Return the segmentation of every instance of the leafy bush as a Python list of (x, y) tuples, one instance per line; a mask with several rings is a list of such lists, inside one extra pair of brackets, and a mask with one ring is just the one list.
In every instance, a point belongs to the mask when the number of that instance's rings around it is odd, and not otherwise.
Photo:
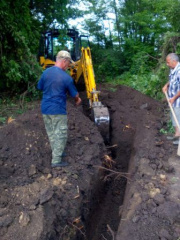
[(125, 73), (113, 79), (114, 80), (110, 79), (108, 82), (115, 85), (125, 85), (133, 88), (139, 91), (144, 94), (156, 99), (162, 99), (164, 95), (163, 94), (161, 90), (162, 88), (162, 82), (160, 78), (156, 75), (152, 73), (149, 73), (141, 75), (140, 74), (138, 75), (132, 74), (129, 72), (125, 72)]
[(123, 54), (118, 50), (111, 49), (97, 48), (97, 46), (93, 46), (92, 49), (92, 54), (94, 70), (96, 75), (96, 80), (101, 81), (107, 81), (111, 79), (113, 79), (118, 75), (119, 75), (124, 71)]
[(37, 20), (33, 19), (30, 14), (28, 2), (24, 0), (16, 0), (12, 1), (8, 0), (2, 0), (0, 3), (0, 30), (1, 34), (0, 49), (0, 70), (1, 74), (0, 91), (2, 92), (7, 91), (11, 91), (11, 94), (20, 93), (28, 89), (29, 86), (33, 84), (41, 73), (41, 69), (38, 64), (35, 55), (32, 53), (37, 53), (37, 48), (39, 40), (39, 36)]
[(2, 64), (0, 68), (2, 80), (0, 84), (0, 89), (3, 93), (3, 90), (8, 91), (10, 90), (12, 94), (15, 93), (21, 93), (26, 90), (33, 84), (35, 84), (41, 72), (42, 71), (37, 62), (36, 58), (31, 54), (28, 55), (30, 56), (24, 56), (24, 58), (20, 61), (16, 61), (12, 59), (8, 61), (8, 58), (4, 56), (1, 60)]

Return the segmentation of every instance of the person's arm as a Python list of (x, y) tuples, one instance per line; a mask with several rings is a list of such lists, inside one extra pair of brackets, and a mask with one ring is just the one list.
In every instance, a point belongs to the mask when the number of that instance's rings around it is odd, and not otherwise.
[(80, 104), (82, 101), (80, 97), (79, 98), (79, 94), (78, 93), (75, 97), (75, 103), (76, 105), (80, 105)]
[(167, 82), (162, 89), (163, 93), (167, 92), (168, 91), (169, 83), (170, 82)]
[(71, 77), (71, 80), (68, 85), (68, 91), (71, 96), (74, 97), (75, 101), (75, 104), (78, 105), (80, 104), (82, 100), (81, 99), (79, 96), (79, 93), (77, 91), (76, 87), (75, 87), (73, 79)]

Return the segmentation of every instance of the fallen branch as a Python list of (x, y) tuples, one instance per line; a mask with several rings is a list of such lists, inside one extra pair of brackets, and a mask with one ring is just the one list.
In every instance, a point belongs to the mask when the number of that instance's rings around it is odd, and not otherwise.
[(32, 88), (36, 86), (37, 84), (37, 80), (34, 84), (34, 82), (31, 84), (28, 83), (27, 90), (23, 92), (20, 96), (20, 105), (21, 109), (24, 109), (24, 101), (26, 96), (30, 90)]
[(66, 225), (63, 230), (63, 231), (60, 236), (60, 238), (61, 240), (63, 236), (66, 232), (66, 230), (68, 226)]
[(151, 55), (146, 52), (145, 52), (149, 57), (158, 61), (158, 58), (155, 57)]
[(117, 147), (119, 145), (115, 144), (111, 146), (108, 146), (106, 147), (107, 149)]
[(79, 228), (75, 225), (73, 223), (69, 222), (69, 224), (81, 233), (84, 237), (86, 240), (86, 235), (82, 232), (80, 228)]
[(117, 173), (118, 176), (116, 177), (122, 177), (126, 178), (126, 179), (131, 181), (131, 179), (126, 175), (130, 175), (130, 173), (126, 173), (115, 171), (111, 169), (106, 168), (101, 166), (94, 166), (97, 167), (100, 169), (106, 170), (107, 171), (112, 172), (112, 173), (106, 176), (105, 179), (109, 176), (116, 175)]
[(107, 223), (107, 227), (112, 236), (112, 240), (116, 239), (115, 238), (115, 235), (113, 230), (112, 230), (108, 224)]
[(107, 237), (106, 239), (102, 233), (101, 236), (102, 236), (104, 240), (107, 240)]
[(20, 97), (20, 108), (23, 109), (24, 109), (24, 101), (26, 94), (27, 96), (28, 90), (27, 90), (21, 94)]

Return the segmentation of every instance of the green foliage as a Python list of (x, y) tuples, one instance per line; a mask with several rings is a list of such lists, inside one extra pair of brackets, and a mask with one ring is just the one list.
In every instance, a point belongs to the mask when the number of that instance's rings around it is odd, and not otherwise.
[(11, 93), (20, 93), (28, 89), (30, 85), (35, 84), (37, 80), (37, 79), (40, 74), (42, 70), (41, 69), (37, 63), (35, 58), (33, 55), (29, 54), (29, 55), (24, 56), (23, 60), (19, 61), (18, 62), (12, 59), (13, 60), (8, 60), (8, 58), (4, 56), (2, 59), (2, 64), (0, 68), (1, 73), (3, 78), (0, 84), (0, 87), (1, 91), (6, 90), (6, 91), (11, 90)]
[[(0, 3), (0, 70), (1, 76), (0, 87), (0, 91), (11, 91), (12, 94), (21, 93), (27, 90), (32, 91), (31, 87), (35, 85), (42, 71), (37, 60), (40, 36), (40, 33), (48, 28), (58, 22), (61, 26), (63, 28), (67, 27), (67, 21), (68, 17), (75, 17), (80, 11), (70, 8), (72, 1), (74, 0), (58, 0), (56, 1), (52, 0), (48, 1), (44, 0), (1, 0)], [(33, 94), (37, 95), (33, 89)]]
[(156, 48), (158, 43), (159, 39), (163, 33), (169, 29), (170, 27), (167, 23), (166, 18), (164, 18), (164, 7), (168, 7), (170, 3), (166, 3), (166, 6), (164, 1), (162, 1), (160, 5), (158, 1), (146, 0), (136, 0), (138, 1), (130, 0), (126, 0), (128, 1), (124, 1), (123, 6), (121, 9), (120, 22), (122, 22), (122, 28), (124, 37), (130, 39), (134, 40), (135, 44), (135, 45), (139, 43), (140, 42), (147, 45), (152, 46), (156, 44)]
[[(30, 93), (31, 97), (38, 98), (39, 94), (36, 90), (36, 83), (41, 73), (41, 70), (37, 62), (36, 57), (39, 45), (40, 32), (58, 25), (61, 30), (67, 28), (69, 18), (74, 19), (78, 16), (82, 16), (87, 13), (91, 15), (83, 21), (86, 29), (93, 38), (92, 51), (93, 65), (96, 76), (96, 80), (124, 84), (132, 87), (150, 96), (160, 99), (162, 95), (161, 90), (163, 84), (167, 81), (168, 69), (165, 65), (165, 56), (170, 52), (175, 52), (180, 55), (180, 42), (178, 13), (180, 9), (180, 0), (163, 0), (159, 1), (155, 0), (128, 0), (124, 1), (90, 0), (86, 1), (74, 0), (29, 0), (0, 0), (0, 71), (1, 75), (0, 88), (1, 92), (11, 90), (12, 94), (21, 93), (28, 90), (28, 94)], [(59, 40), (63, 49), (65, 47), (64, 30), (62, 30)], [(85, 10), (78, 10), (78, 6), (84, 1)], [(111, 18), (109, 13), (115, 13), (115, 18)], [(56, 51), (60, 50), (58, 45)]]
[(174, 128), (172, 124), (172, 122), (170, 119), (167, 123), (167, 126), (165, 128), (161, 128), (160, 131), (160, 133), (166, 134), (170, 134), (174, 133)]
[(114, 92), (118, 91), (117, 90), (115, 87), (111, 87), (110, 86), (109, 91)]
[(0, 124), (4, 124), (6, 121), (6, 117), (0, 117)]
[[(180, 0), (172, 0), (168, 1), (164, 0), (159, 1), (155, 0), (128, 0), (119, 2), (102, 0), (101, 1), (93, 0), (88, 0), (91, 4), (94, 13), (93, 17), (86, 22), (89, 30), (94, 37), (97, 44), (93, 45), (92, 55), (94, 62), (94, 68), (96, 75), (96, 79), (116, 84), (124, 84), (134, 88), (141, 92), (157, 99), (161, 99), (164, 96), (161, 89), (168, 79), (169, 70), (165, 63), (165, 58), (168, 53), (173, 52), (180, 53), (180, 42), (178, 12), (180, 9)], [(104, 14), (110, 11), (115, 12), (114, 30), (118, 32), (110, 31), (109, 36), (108, 36), (102, 21), (109, 18)], [(108, 50), (105, 41), (107, 37), (114, 42)], [(116, 48), (120, 42), (120, 49), (116, 50)]]
[(164, 34), (163, 41), (161, 48), (162, 53), (161, 57), (162, 55), (162, 61), (164, 61), (166, 57), (169, 54), (167, 53), (173, 52), (177, 54), (180, 54), (180, 34), (175, 32), (167, 32)]
[(55, 0), (57, 1), (51, 0), (47, 0), (49, 1), (43, 0), (31, 0), (30, 3), (30, 8), (31, 12), (35, 18), (39, 19), (41, 23), (41, 31), (45, 31), (51, 27), (55, 24), (55, 22), (63, 25), (67, 25), (65, 16), (67, 16), (68, 12), (68, 8), (66, 8), (66, 6), (68, 2), (67, 0)]
[(118, 51), (116, 51), (112, 49), (108, 49), (100, 48), (95, 45), (92, 45), (91, 43), (92, 54), (94, 70), (96, 75), (96, 79), (100, 81), (107, 81), (107, 80), (115, 78), (116, 76), (120, 74), (124, 71), (123, 56), (121, 52), (117, 50)]
[(180, 5), (180, 1), (178, 0), (171, 0), (167, 2), (165, 1), (167, 0), (164, 0), (168, 6), (165, 11), (166, 18), (168, 22), (169, 22), (172, 27), (172, 31), (175, 32), (179, 32), (180, 30), (179, 19)]
[(38, 100), (42, 98), (42, 92), (38, 90), (37, 91), (36, 84), (33, 85), (28, 88), (28, 90), (26, 98), (27, 101)]
[(140, 51), (137, 55), (132, 58), (132, 62), (133, 62), (130, 69), (122, 74), (114, 78), (110, 78), (108, 81), (114, 84), (119, 84), (126, 85), (135, 89), (143, 93), (156, 99), (162, 99), (164, 96), (161, 89), (167, 81), (167, 77), (165, 74), (169, 71), (164, 62), (158, 70), (158, 71), (153, 70), (153, 65), (155, 65), (154, 61), (158, 61), (156, 59), (150, 62), (150, 58), (148, 54), (141, 52)]
[(29, 85), (35, 82), (41, 71), (35, 56), (32, 52), (37, 53), (37, 47), (39, 40), (39, 36), (38, 31), (35, 29), (36, 23), (38, 28), (37, 21), (32, 19), (29, 9), (28, 1), (24, 0), (13, 0), (15, 1), (8, 0), (6, 1), (2, 0), (0, 3), (0, 30), (1, 34), (0, 49), (0, 71), (1, 73), (0, 92), (12, 90), (11, 91), (12, 94), (21, 92), (27, 89)]
[(162, 88), (162, 83), (158, 76), (154, 74), (151, 73), (135, 75), (136, 74), (131, 74), (130, 72), (126, 72), (120, 76), (115, 78), (115, 79), (108, 81), (111, 83), (117, 85), (119, 84), (128, 86), (133, 88), (141, 92), (142, 93), (152, 97), (156, 99), (162, 99), (163, 95), (161, 90)]

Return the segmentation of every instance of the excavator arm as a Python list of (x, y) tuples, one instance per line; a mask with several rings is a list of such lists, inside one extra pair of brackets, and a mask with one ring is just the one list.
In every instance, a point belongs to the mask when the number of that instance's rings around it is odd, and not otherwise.
[[(71, 71), (70, 73), (71, 75), (74, 79), (77, 84), (78, 84), (79, 79), (83, 74), (84, 82), (86, 87), (86, 91), (87, 97), (89, 100), (89, 104), (91, 108), (94, 102), (98, 102), (98, 96), (99, 92), (97, 91), (96, 90), (96, 85), (95, 80), (93, 67), (92, 63), (91, 52), (89, 47), (86, 48), (82, 47), (81, 52), (82, 52), (81, 59), (75, 63), (75, 66), (71, 67)], [(76, 74), (73, 73), (76, 72)]]
[(71, 70), (71, 74), (74, 78), (75, 76), (75, 81), (77, 84), (79, 79), (82, 74), (83, 74), (83, 76), (86, 88), (86, 93), (87, 97), (89, 100), (89, 105), (91, 109), (91, 114), (94, 121), (98, 127), (104, 139), (108, 142), (109, 140), (109, 124), (110, 120), (108, 108), (103, 105), (99, 100), (99, 97), (100, 91), (97, 91), (96, 86), (95, 78), (92, 61), (91, 52), (89, 47), (86, 48), (82, 47), (81, 50), (81, 56), (80, 60), (75, 64), (76, 71), (75, 69), (76, 74), (77, 75), (73, 76), (73, 67)]

